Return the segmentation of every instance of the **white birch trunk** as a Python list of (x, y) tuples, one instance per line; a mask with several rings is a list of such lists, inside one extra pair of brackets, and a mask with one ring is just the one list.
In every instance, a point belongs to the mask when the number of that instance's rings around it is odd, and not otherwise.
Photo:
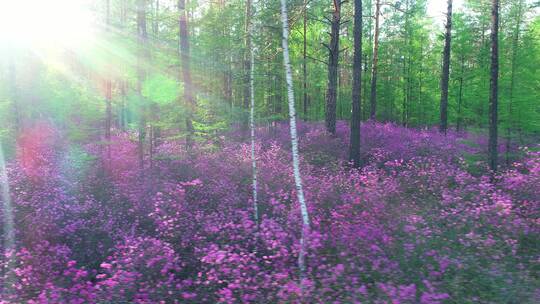
[[(15, 245), (14, 226), (13, 211), (11, 202), (9, 182), (6, 167), (1, 141), (0, 143), (0, 193), (3, 204), (2, 214), (4, 239), (3, 247), (4, 247), (3, 257), (5, 264), (5, 271), (8, 273), (4, 279), (3, 294), (6, 295), (16, 292), (13, 288), (14, 280), (13, 274), (10, 271), (15, 261), (14, 251)], [(0, 293), (0, 299), (2, 296)]]
[[(254, 212), (254, 216), (255, 222), (258, 228), (259, 222), (258, 204), (257, 189), (257, 167), (255, 153), (255, 133), (254, 110), (255, 105), (254, 84), (254, 51), (253, 51), (250, 43), (248, 46), (248, 52), (250, 52), (250, 73), (249, 77), (250, 85), (250, 119), (251, 141), (251, 148), (252, 170), (252, 196)], [(252, 26), (251, 22), (248, 26), (248, 34), (251, 39), (252, 31)], [(248, 39), (251, 43), (252, 40)]]
[(309, 216), (304, 196), (302, 181), (299, 165), (298, 138), (297, 139), (296, 116), (294, 98), (293, 85), (289, 54), (288, 37), (289, 33), (286, 0), (281, 0), (281, 10), (283, 35), (282, 40), (283, 53), (285, 73), (286, 78), (289, 108), (290, 130), (292, 150), (293, 168), (295, 184), (297, 192), (297, 197), (300, 204), (303, 225), (300, 242), (301, 247), (299, 254), (298, 262), (300, 270), (301, 282), (306, 276), (306, 263), (305, 259), (306, 253), (306, 243), (305, 234), (309, 227), (310, 223)]
[(4, 250), (8, 251), (14, 249), (14, 226), (13, 213), (11, 201), (9, 184), (6, 167), (5, 161), (3, 153), (3, 149), (0, 142), (0, 179), (1, 197), (3, 204), (3, 209), (2, 211), (4, 228), (3, 226), (4, 236)]

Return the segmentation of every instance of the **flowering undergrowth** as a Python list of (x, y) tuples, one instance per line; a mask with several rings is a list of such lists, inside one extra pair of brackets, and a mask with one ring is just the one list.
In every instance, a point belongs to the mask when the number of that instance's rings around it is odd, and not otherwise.
[(352, 169), (346, 161), (348, 131), (345, 124), (339, 124), (336, 137), (329, 137), (319, 124), (301, 124), (299, 128), (304, 186), (312, 223), (308, 236), (308, 275), (300, 288), (297, 261), (301, 223), (290, 162), (289, 135), (286, 125), (259, 129), (256, 149), (259, 177), (260, 222), (257, 227), (252, 215), (250, 146), (237, 133), (226, 134), (220, 145), (201, 143), (188, 155), (180, 143), (163, 140), (154, 153), (154, 159), (145, 159), (145, 170), (139, 170), (136, 143), (129, 134), (116, 134), (111, 144), (110, 160), (105, 145), (93, 144), (78, 146), (64, 144), (50, 127), (29, 130), (29, 136), (39, 132), (39, 144), (29, 144), (28, 138), (21, 140), (18, 158), (9, 163), (8, 172), (14, 209), (16, 248), (7, 252), (2, 260), (2, 303), (532, 303), (539, 300), (539, 267), (540, 153), (522, 148), (519, 160), (492, 178), (484, 169), (486, 164), (467, 161), (470, 157), (485, 153), (469, 143), (475, 140), (450, 133), (444, 136), (435, 131), (407, 129), (389, 124), (365, 123), (362, 127), (362, 170)]

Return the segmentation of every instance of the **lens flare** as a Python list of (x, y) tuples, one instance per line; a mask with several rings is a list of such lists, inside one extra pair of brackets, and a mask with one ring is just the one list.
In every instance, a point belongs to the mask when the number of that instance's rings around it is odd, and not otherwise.
[(20, 0), (16, 1), (8, 0), (0, 0), (0, 46), (4, 48), (9, 47), (49, 47), (61, 45), (71, 47), (77, 46), (86, 41), (92, 34), (92, 12), (90, 9), (91, 1), (87, 0)]

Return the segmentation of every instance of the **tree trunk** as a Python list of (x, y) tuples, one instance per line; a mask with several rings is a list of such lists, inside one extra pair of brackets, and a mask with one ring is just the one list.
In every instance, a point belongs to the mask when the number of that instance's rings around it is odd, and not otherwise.
[[(160, 120), (159, 107), (156, 103), (152, 103), (150, 107), (152, 122), (153, 122), (150, 128), (150, 166), (153, 167), (153, 160), (154, 152), (155, 148), (159, 146), (161, 137), (161, 127), (155, 123)], [(154, 12), (153, 29), (154, 39), (158, 40), (159, 29), (160, 23), (159, 17), (160, 7), (160, 1), (156, 0), (155, 8)]]
[[(224, 58), (225, 67), (222, 72), (223, 74), (223, 90), (222, 92), (224, 101), (228, 104), (231, 117), (232, 117), (232, 74), (231, 67), (232, 61), (230, 53), (231, 45), (230, 40), (230, 29), (227, 27), (222, 27), (222, 38), (227, 41), (225, 49), (223, 54)], [(219, 2), (219, 6), (223, 13), (225, 9), (225, 2), (226, 1), (222, 0)]]
[(159, 33), (159, 19), (160, 5), (160, 1), (158, 0), (156, 0), (156, 2), (154, 14), (153, 26), (153, 30), (154, 38), (157, 40)]
[(381, 4), (380, 0), (376, 0), (375, 21), (374, 39), (373, 54), (372, 66), (371, 77), (371, 82), (370, 105), (370, 119), (375, 121), (376, 117), (376, 98), (377, 76), (378, 55), (379, 39), (379, 34), (380, 30), (379, 25), (380, 10)]
[[(112, 114), (112, 86), (111, 75), (107, 73), (106, 78), (105, 90), (106, 100), (106, 111), (105, 132), (105, 136), (107, 148), (107, 157), (108, 165), (110, 165), (111, 157), (111, 146), (110, 148), (111, 140)], [(110, 19), (110, 0), (106, 0), (106, 31), (110, 32), (111, 28)]]
[(126, 29), (125, 28), (127, 21), (127, 16), (126, 18), (127, 12), (127, 0), (122, 0), (120, 4), (121, 8), (120, 6), (121, 13), (120, 11), (120, 25), (122, 29)]
[[(424, 72), (423, 65), (423, 60), (421, 60), (419, 64), (419, 77), (418, 98), (418, 102), (420, 109), (420, 113), (419, 117), (420, 125), (422, 124), (426, 124), (425, 119), (425, 111), (424, 102), (422, 96), (423, 76), (423, 70)], [(420, 58), (423, 58), (423, 44), (421, 41), (420, 46)]]
[[(138, 58), (137, 69), (137, 93), (141, 102), (142, 102), (142, 84), (146, 76), (143, 66), (144, 65), (143, 60), (146, 56), (147, 38), (146, 15), (146, 0), (137, 0), (137, 14), (138, 44), (140, 49)], [(146, 135), (146, 117), (144, 105), (140, 105), (140, 112), (138, 136), (138, 150), (139, 166), (142, 175), (144, 167), (144, 143)]]
[(336, 130), (336, 116), (338, 76), (339, 50), (339, 35), (341, 20), (341, 4), (340, 0), (334, 0), (334, 11), (332, 15), (330, 44), (328, 47), (329, 52), (328, 69), (328, 84), (326, 96), (326, 109), (325, 116), (326, 128), (329, 133), (335, 134)]
[(275, 90), (274, 107), (274, 113), (280, 118), (281, 118), (282, 110), (282, 97), (283, 99), (282, 92), (282, 79), (280, 75), (276, 75), (274, 83), (275, 83), (275, 87), (274, 92)]
[(441, 89), (440, 112), (440, 125), (439, 127), (441, 132), (446, 134), (447, 130), (448, 118), (448, 95), (449, 73), (450, 62), (451, 38), (452, 14), (452, 0), (448, 0), (447, 5), (447, 18), (445, 28), (446, 28), (445, 35), (445, 43), (443, 53), (443, 61), (441, 77)]
[(509, 91), (508, 118), (506, 134), (506, 149), (505, 153), (506, 165), (509, 167), (510, 163), (511, 135), (514, 123), (512, 115), (513, 115), (513, 95), (515, 83), (515, 79), (516, 61), (518, 49), (520, 27), (521, 25), (522, 3), (521, 0), (518, 4), (518, 12), (514, 34), (512, 44), (511, 72), (510, 86)]
[(404, 82), (402, 118), (402, 123), (404, 127), (407, 127), (409, 123), (410, 106), (410, 95), (411, 73), (411, 60), (412, 47), (413, 49), (412, 43), (413, 39), (410, 27), (410, 10), (409, 12), (410, 5), (409, 1), (406, 1), (404, 14), (405, 18), (405, 32), (404, 41), (407, 41), (406, 55), (403, 59), (403, 76)]
[(126, 99), (127, 91), (127, 87), (126, 80), (122, 79), (120, 85), (120, 89), (121, 101), (119, 113), (119, 127), (122, 131), (126, 131), (127, 128), (130, 122), (128, 113), (127, 98)]
[(232, 84), (233, 86), (232, 77), (232, 56), (227, 56), (227, 61), (226, 65), (227, 65), (224, 77), (224, 83), (225, 89), (224, 96), (225, 94), (225, 99), (228, 103), (229, 107), (229, 109), (232, 116), (233, 104), (233, 93)]
[(464, 62), (465, 62), (464, 58), (464, 54), (461, 54), (461, 68), (459, 82), (458, 103), (457, 117), (456, 126), (456, 132), (459, 134), (461, 132), (462, 126), (462, 104), (463, 88), (464, 68)]
[(16, 73), (17, 75), (15, 64), (15, 59), (10, 55), (9, 61), (8, 72), (10, 91), (10, 97), (13, 104), (13, 112), (15, 135), (16, 139), (20, 133), (22, 129), (21, 119), (20, 115), (19, 102), (17, 83), (17, 78)]
[(307, 17), (308, 19), (307, 10), (307, 0), (304, 0), (303, 24), (303, 112), (304, 120), (307, 121), (308, 117), (308, 103), (307, 82)]
[[(244, 63), (244, 97), (243, 95), (244, 102), (243, 106), (246, 111), (250, 108), (250, 84), (251, 66), (250, 62), (251, 52), (251, 37), (249, 31), (251, 24), (251, 18), (252, 0), (246, 0), (245, 6), (245, 28)], [(249, 118), (247, 116), (243, 116), (243, 129), (247, 131)]]
[(284, 64), (287, 87), (289, 111), (290, 129), (292, 151), (293, 165), (293, 170), (297, 196), (300, 206), (303, 225), (301, 234), (299, 255), (298, 262), (301, 274), (301, 287), (304, 287), (303, 283), (306, 276), (306, 250), (307, 246), (306, 233), (309, 229), (310, 221), (307, 206), (305, 201), (300, 170), (297, 133), (296, 124), (296, 118), (293, 85), (292, 74), (289, 56), (289, 49), (288, 40), (289, 30), (287, 13), (286, 0), (281, 0), (281, 11), (283, 30), (282, 43)]
[[(366, 110), (367, 106), (367, 94), (366, 96), (367, 89), (367, 85), (368, 77), (364, 76), (362, 92), (363, 96), (362, 98), (363, 102), (363, 106), (361, 107), (362, 111), (362, 119), (366, 119), (367, 118), (367, 114)], [(363, 54), (364, 60), (364, 65), (363, 69), (364, 75), (367, 75), (368, 67), (368, 54)]]
[(406, 96), (407, 100), (406, 105), (407, 105), (406, 110), (406, 115), (405, 126), (409, 126), (411, 116), (412, 108), (411, 98), (412, 94), (412, 87), (411, 89), (412, 83), (412, 56), (410, 53), (408, 57), (407, 78), (407, 89)]
[[(370, 62), (372, 55), (373, 44), (372, 27), (373, 22), (371, 17), (367, 19), (368, 23), (367, 26), (368, 52), (363, 53), (364, 59), (364, 67), (363, 94), (362, 119), (367, 120), (369, 115), (368, 111), (369, 107), (369, 95), (370, 91), (368, 89), (368, 82), (370, 82), (370, 71), (371, 69)], [(373, 14), (373, 9), (372, 7), (373, 1), (369, 0), (367, 6), (368, 10), (367, 15), (370, 16)]]
[(403, 68), (402, 66), (403, 72), (403, 81), (405, 85), (404, 84), (403, 91), (402, 112), (402, 117), (401, 121), (403, 126), (406, 127), (407, 125), (407, 99), (408, 89), (407, 84), (408, 86), (407, 73), (407, 66), (406, 61), (407, 60), (403, 59)]
[(111, 138), (112, 116), (112, 83), (110, 79), (107, 79), (106, 86), (106, 115), (105, 130), (105, 134), (107, 149), (107, 158), (110, 163), (111, 157), (111, 148), (110, 146), (111, 142)]
[[(128, 114), (127, 93), (127, 80), (121, 78), (120, 83), (121, 104), (120, 108), (119, 127), (122, 131), (126, 131), (129, 123), (131, 122)], [(122, 0), (120, 4), (120, 28), (122, 32), (125, 30), (126, 24), (126, 13), (127, 7), (126, 0)], [(122, 69), (125, 69), (124, 65)]]
[[(250, 100), (250, 111), (249, 120), (250, 128), (251, 150), (252, 172), (252, 196), (254, 212), (254, 219), (258, 228), (259, 225), (258, 197), (257, 188), (257, 170), (256, 155), (255, 151), (256, 147), (255, 136), (255, 105), (254, 82), (254, 52), (251, 45), (251, 38), (253, 31), (253, 26), (251, 22), (246, 24), (246, 32), (249, 42), (248, 47), (246, 50), (249, 55), (249, 87), (248, 85)], [(252, 5), (251, 0), (246, 0), (246, 5), (250, 6), (246, 8), (246, 21), (251, 19), (250, 15), (252, 10), (251, 5)]]
[(493, 172), (497, 172), (498, 152), (498, 96), (498, 72), (499, 66), (498, 59), (498, 41), (499, 19), (499, 0), (492, 0), (491, 50), (491, 61), (490, 84), (489, 111), (490, 116), (489, 123), (489, 142), (488, 146), (489, 154), (489, 167)]
[[(14, 256), (7, 253), (15, 249), (15, 238), (14, 215), (12, 203), (11, 199), (10, 186), (3, 149), (3, 145), (0, 141), (0, 197), (2, 201), (3, 242), (2, 244), (5, 264), (5, 266), (13, 267), (15, 263), (15, 258), (9, 256)], [(9, 274), (3, 281), (8, 284), (4, 286), (8, 290), (3, 290), (3, 294), (7, 292), (12, 292), (16, 291), (10, 287), (15, 285), (11, 283), (16, 279)]]
[(355, 0), (354, 5), (354, 40), (353, 75), (352, 98), (352, 109), (350, 139), (350, 149), (349, 158), (352, 162), (354, 167), (359, 167), (361, 164), (360, 153), (360, 138), (361, 116), (361, 85), (362, 63), (362, 0)]
[(193, 94), (193, 88), (190, 65), (190, 50), (188, 24), (188, 13), (186, 9), (186, 0), (178, 0), (179, 22), (179, 32), (180, 54), (182, 73), (182, 77), (184, 88), (184, 100), (186, 107), (186, 147), (188, 151), (191, 150), (194, 130), (192, 120), (193, 113), (195, 105), (195, 102)]

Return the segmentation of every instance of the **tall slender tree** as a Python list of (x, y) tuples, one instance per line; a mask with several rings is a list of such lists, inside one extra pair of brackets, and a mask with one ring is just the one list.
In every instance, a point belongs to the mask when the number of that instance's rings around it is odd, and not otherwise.
[(186, 133), (187, 131), (186, 140), (186, 147), (189, 151), (192, 145), (194, 129), (193, 127), (192, 118), (195, 105), (195, 100), (193, 94), (193, 87), (191, 75), (190, 60), (190, 49), (188, 23), (188, 12), (186, 9), (186, 0), (178, 0), (179, 24), (179, 36), (181, 67), (184, 90), (184, 101), (186, 112)]
[(300, 164), (298, 148), (298, 140), (296, 124), (296, 112), (295, 107), (292, 74), (289, 55), (289, 45), (288, 41), (289, 31), (288, 18), (286, 0), (281, 0), (282, 34), (282, 42), (284, 66), (287, 86), (289, 112), (290, 130), (292, 153), (293, 170), (297, 196), (300, 206), (302, 218), (302, 227), (300, 243), (301, 246), (299, 254), (298, 263), (300, 271), (301, 281), (303, 287), (303, 282), (306, 277), (306, 234), (310, 227), (310, 218), (305, 200), (300, 169)]
[(304, 0), (303, 7), (303, 112), (304, 120), (308, 120), (308, 102), (307, 81), (307, 32), (308, 12), (308, 8), (307, 1), (309, 0)]
[[(249, 63), (250, 67), (249, 68), (249, 83), (250, 105), (250, 129), (251, 149), (252, 171), (252, 196), (254, 212), (254, 217), (257, 227), (259, 223), (259, 218), (257, 184), (257, 171), (256, 152), (255, 129), (255, 100), (254, 87), (255, 89), (254, 80), (254, 51), (251, 47), (252, 36), (253, 32), (253, 26), (251, 22), (248, 25), (247, 33), (249, 37), (250, 42), (250, 46), (247, 50), (249, 53), (250, 60)], [(252, 5), (251, 1), (247, 0), (246, 5)], [(249, 10), (251, 12), (254, 10), (250, 7)]]
[(514, 122), (513, 117), (515, 80), (518, 50), (519, 38), (520, 30), (523, 16), (523, 0), (518, 0), (517, 5), (516, 18), (516, 22), (514, 30), (512, 34), (513, 35), (512, 40), (511, 68), (510, 82), (508, 102), (508, 116), (506, 130), (506, 143), (505, 156), (506, 166), (510, 165), (510, 155), (512, 130), (514, 126)]
[(493, 172), (497, 172), (498, 154), (498, 83), (499, 69), (498, 46), (499, 16), (499, 0), (492, 0), (491, 21), (491, 60), (490, 83), (489, 108), (489, 141), (488, 145), (489, 157), (489, 167)]
[(145, 108), (143, 104), (142, 89), (142, 85), (146, 76), (146, 73), (144, 67), (144, 60), (146, 56), (147, 38), (146, 9), (146, 0), (137, 0), (137, 36), (139, 49), (139, 53), (137, 57), (137, 93), (140, 101), (139, 112), (140, 110), (138, 137), (138, 150), (139, 166), (142, 174), (144, 167), (144, 143), (146, 135), (146, 119)]
[(160, 11), (160, 1), (158, 0), (155, 1), (154, 16), (152, 25), (153, 29), (153, 34), (155, 39), (157, 39), (159, 35), (159, 29)]
[(350, 149), (349, 158), (355, 167), (360, 167), (360, 138), (361, 116), (361, 89), (362, 55), (362, 0), (355, 0), (354, 5), (354, 42), (353, 75), (352, 100), (352, 110), (350, 140)]
[(452, 16), (452, 0), (447, 0), (447, 9), (445, 30), (445, 41), (443, 53), (443, 60), (441, 76), (441, 87), (440, 110), (440, 131), (446, 134), (448, 122), (448, 95), (449, 73), (450, 64), (451, 48), (451, 38)]
[[(110, 145), (111, 139), (112, 115), (112, 82), (110, 74), (106, 74), (105, 94), (106, 96), (106, 110), (105, 133), (105, 137), (107, 145), (107, 159), (109, 163), (111, 160), (111, 149)], [(110, 0), (106, 0), (106, 30), (107, 34), (111, 29), (110, 16)]]
[(339, 0), (333, 0), (334, 9), (332, 14), (330, 40), (330, 44), (327, 47), (329, 52), (328, 69), (328, 80), (326, 98), (326, 110), (325, 114), (326, 128), (329, 133), (335, 134), (336, 130), (336, 117), (337, 99), (338, 81), (339, 49), (339, 42), (341, 19), (341, 8), (342, 2)]
[[(3, 239), (2, 246), (3, 255), (2, 260), (3, 264), (3, 268), (7, 270), (15, 267), (16, 255), (12, 254), (12, 251), (16, 249), (15, 236), (15, 226), (13, 205), (12, 204), (10, 187), (4, 154), (3, 145), (0, 140), (0, 198), (2, 201), (2, 206), (1, 219), (3, 224), (2, 229), (2, 235)], [(8, 272), (4, 270), (2, 274), (3, 276), (3, 284), (0, 294), (5, 297), (18, 291), (14, 288), (16, 282), (16, 278), (13, 274), (13, 272)]]
[[(245, 34), (244, 67), (244, 103), (244, 109), (250, 109), (250, 88), (251, 62), (250, 64), (252, 50), (250, 30), (251, 26), (252, 4), (252, 0), (246, 0), (245, 5)], [(245, 129), (247, 129), (248, 123), (248, 119), (245, 119), (244, 122)]]
[(464, 80), (465, 60), (465, 55), (462, 53), (460, 56), (460, 74), (458, 82), (459, 80), (458, 97), (457, 95), (458, 100), (457, 104), (458, 104), (457, 114), (456, 125), (456, 132), (460, 133), (462, 128), (463, 104), (463, 84)]
[(8, 61), (9, 59), (8, 68), (8, 72), (10, 92), (10, 97), (12, 101), (13, 107), (13, 120), (15, 132), (16, 139), (19, 135), (19, 134), (23, 127), (22, 124), (22, 120), (20, 115), (19, 102), (19, 96), (17, 84), (17, 72), (15, 64), (15, 59), (13, 55), (10, 55)]
[(378, 58), (379, 42), (380, 26), (379, 22), (380, 18), (381, 0), (375, 0), (375, 23), (373, 43), (373, 54), (371, 74), (370, 102), (370, 119), (375, 121), (376, 117), (376, 111), (377, 99), (376, 101), (377, 94), (376, 90), (377, 84), (377, 78)]

